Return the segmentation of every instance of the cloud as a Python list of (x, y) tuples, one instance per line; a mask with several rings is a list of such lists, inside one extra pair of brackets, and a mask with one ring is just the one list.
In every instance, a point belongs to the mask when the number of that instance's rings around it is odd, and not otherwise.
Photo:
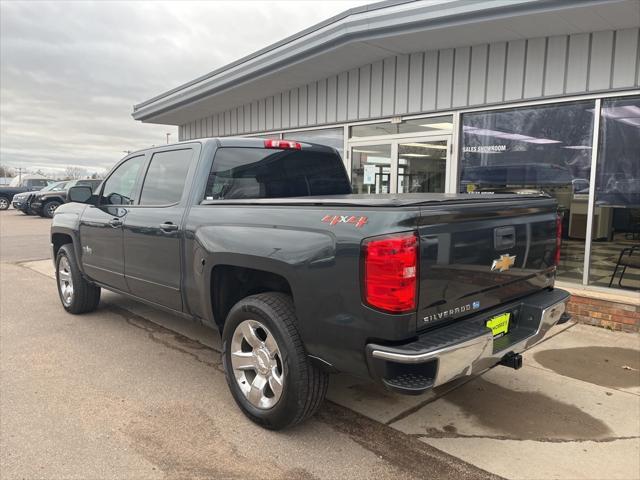
[(128, 150), (134, 150), (165, 142), (167, 132), (177, 141), (177, 127), (143, 124), (130, 118), (133, 105), (226, 64), (349, 8), (369, 2), (361, 1), (306, 1), (269, 2), (241, 1), (189, 2), (0, 2), (0, 165), (58, 170), (70, 165), (80, 166), (90, 171), (108, 169)]

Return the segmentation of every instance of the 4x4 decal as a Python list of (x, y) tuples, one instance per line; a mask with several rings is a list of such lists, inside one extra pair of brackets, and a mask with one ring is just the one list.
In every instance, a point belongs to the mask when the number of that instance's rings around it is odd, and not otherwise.
[(329, 223), (329, 225), (333, 226), (339, 223), (345, 223), (354, 224), (356, 228), (361, 228), (368, 222), (368, 217), (364, 216), (337, 215), (336, 215), (325, 215), (322, 219), (322, 223)]

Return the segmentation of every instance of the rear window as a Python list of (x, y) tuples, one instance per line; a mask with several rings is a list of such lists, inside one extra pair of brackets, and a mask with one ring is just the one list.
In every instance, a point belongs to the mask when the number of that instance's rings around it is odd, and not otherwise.
[(351, 193), (351, 187), (340, 158), (336, 153), (304, 150), (278, 150), (254, 148), (236, 148), (228, 147), (217, 150), (208, 180), (205, 196), (205, 200), (232, 199), (279, 198), (342, 194)]

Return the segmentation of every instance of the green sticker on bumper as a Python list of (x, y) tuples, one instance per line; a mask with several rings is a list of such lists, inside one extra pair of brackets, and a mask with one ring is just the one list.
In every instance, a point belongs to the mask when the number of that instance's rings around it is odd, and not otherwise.
[(499, 315), (492, 318), (487, 321), (486, 326), (491, 329), (493, 334), (494, 338), (499, 337), (507, 333), (509, 328), (510, 313), (506, 313)]

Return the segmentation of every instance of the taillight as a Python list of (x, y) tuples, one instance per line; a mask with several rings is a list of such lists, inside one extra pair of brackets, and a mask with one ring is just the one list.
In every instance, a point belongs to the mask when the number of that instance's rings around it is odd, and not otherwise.
[(289, 141), (285, 140), (269, 139), (264, 140), (264, 147), (270, 149), (290, 149), (301, 150), (301, 144), (297, 142)]
[(418, 262), (418, 239), (415, 233), (405, 233), (401, 234), (376, 237), (365, 240), (362, 245), (363, 263), (363, 295), (365, 303), (374, 308), (391, 313), (403, 313), (416, 310)]
[(562, 223), (563, 217), (559, 213), (556, 219), (556, 248), (554, 262), (557, 268), (560, 263), (561, 246), (562, 236)]

